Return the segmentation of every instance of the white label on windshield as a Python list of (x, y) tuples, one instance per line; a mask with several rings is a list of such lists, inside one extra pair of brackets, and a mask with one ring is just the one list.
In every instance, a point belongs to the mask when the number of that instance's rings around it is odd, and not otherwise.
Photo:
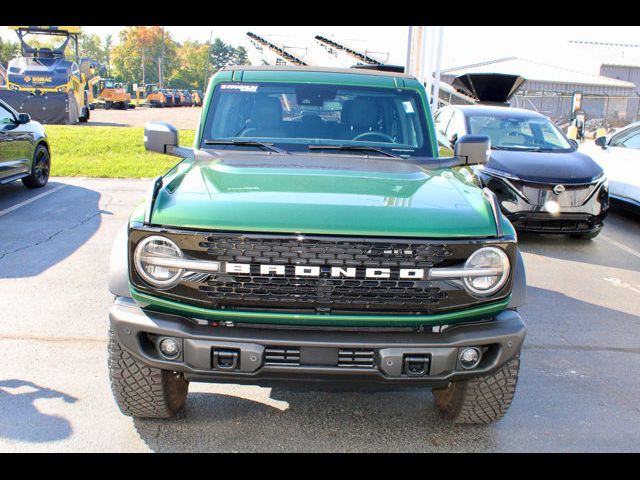
[(220, 89), (231, 90), (236, 90), (242, 92), (254, 93), (258, 90), (258, 85), (246, 84), (222, 84)]
[(414, 113), (414, 110), (411, 102), (409, 101), (404, 101), (403, 103), (402, 101), (405, 111), (405, 112), (409, 114)]

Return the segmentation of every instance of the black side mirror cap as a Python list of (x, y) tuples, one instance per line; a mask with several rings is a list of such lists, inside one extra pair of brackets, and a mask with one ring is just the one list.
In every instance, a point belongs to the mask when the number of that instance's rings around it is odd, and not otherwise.
[(579, 143), (574, 139), (569, 139), (569, 143), (575, 148), (577, 149), (579, 147)]
[(489, 158), (491, 150), (491, 142), (489, 137), (484, 135), (471, 135), (470, 134), (460, 136), (457, 140), (454, 151), (455, 156), (461, 158), (466, 158), (466, 165), (479, 165), (486, 164)]
[(607, 142), (607, 138), (605, 136), (601, 136), (601, 137), (596, 138), (594, 143), (599, 146), (603, 149), (606, 149)]
[(19, 113), (17, 119), (16, 123), (20, 125), (29, 123), (31, 120), (31, 118), (29, 114), (23, 113)]

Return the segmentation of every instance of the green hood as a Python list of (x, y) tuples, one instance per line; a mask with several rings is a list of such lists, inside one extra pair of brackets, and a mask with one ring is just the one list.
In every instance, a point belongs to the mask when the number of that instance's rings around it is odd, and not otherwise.
[(164, 186), (157, 195), (152, 218), (152, 224), (206, 230), (215, 230), (367, 236), (454, 237), (487, 237), (495, 235), (496, 230), (490, 206), (481, 194), (481, 190), (465, 182), (462, 177), (449, 171), (428, 171), (416, 165), (392, 159), (369, 158), (347, 154), (298, 154), (286, 155), (231, 151), (218, 156), (198, 150), (195, 157), (182, 162), (164, 178)]

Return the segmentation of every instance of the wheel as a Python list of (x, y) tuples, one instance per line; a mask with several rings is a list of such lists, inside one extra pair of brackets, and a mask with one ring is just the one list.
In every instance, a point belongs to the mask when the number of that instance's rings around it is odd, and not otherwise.
[(440, 389), (433, 389), (433, 395), (437, 408), (445, 418), (455, 423), (468, 424), (487, 424), (502, 418), (511, 404), (516, 389), (520, 360), (516, 357), (505, 364), (501, 369), (490, 375), (457, 382), (450, 383), (448, 387)]
[(104, 107), (106, 110), (111, 109), (113, 105), (112, 102), (105, 102)]
[(112, 392), (118, 406), (122, 413), (128, 416), (147, 418), (170, 418), (183, 408), (188, 392), (188, 383), (184, 377), (173, 372), (148, 366), (140, 362), (123, 349), (117, 341), (113, 332), (109, 329), (108, 358), (108, 368)]
[(82, 113), (79, 117), (79, 122), (84, 123), (86, 123), (90, 118), (90, 107), (88, 101), (88, 95), (86, 91), (84, 94), (84, 100), (85, 104), (81, 109)]
[(575, 238), (583, 240), (589, 240), (593, 239), (599, 235), (602, 229), (601, 225), (600, 227), (599, 227), (593, 231), (586, 233), (578, 234), (574, 234), (570, 236), (573, 238)]
[(125, 102), (122, 102), (121, 106), (123, 110), (128, 110), (129, 108), (129, 102), (127, 101), (123, 101)]
[(24, 185), (29, 188), (37, 188), (44, 187), (48, 182), (50, 170), (50, 153), (44, 145), (40, 144), (35, 148), (31, 171), (30, 175), (22, 179)]

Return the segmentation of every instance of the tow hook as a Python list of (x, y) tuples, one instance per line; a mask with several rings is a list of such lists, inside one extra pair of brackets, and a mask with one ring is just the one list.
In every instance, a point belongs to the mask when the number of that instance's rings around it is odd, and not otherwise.
[(220, 349), (214, 348), (213, 353), (213, 368), (218, 370), (231, 371), (237, 369), (239, 366), (239, 350), (233, 349)]
[(429, 367), (429, 356), (422, 354), (410, 354), (408, 355), (404, 355), (403, 360), (403, 370), (406, 375), (411, 376), (423, 376), (427, 374)]

